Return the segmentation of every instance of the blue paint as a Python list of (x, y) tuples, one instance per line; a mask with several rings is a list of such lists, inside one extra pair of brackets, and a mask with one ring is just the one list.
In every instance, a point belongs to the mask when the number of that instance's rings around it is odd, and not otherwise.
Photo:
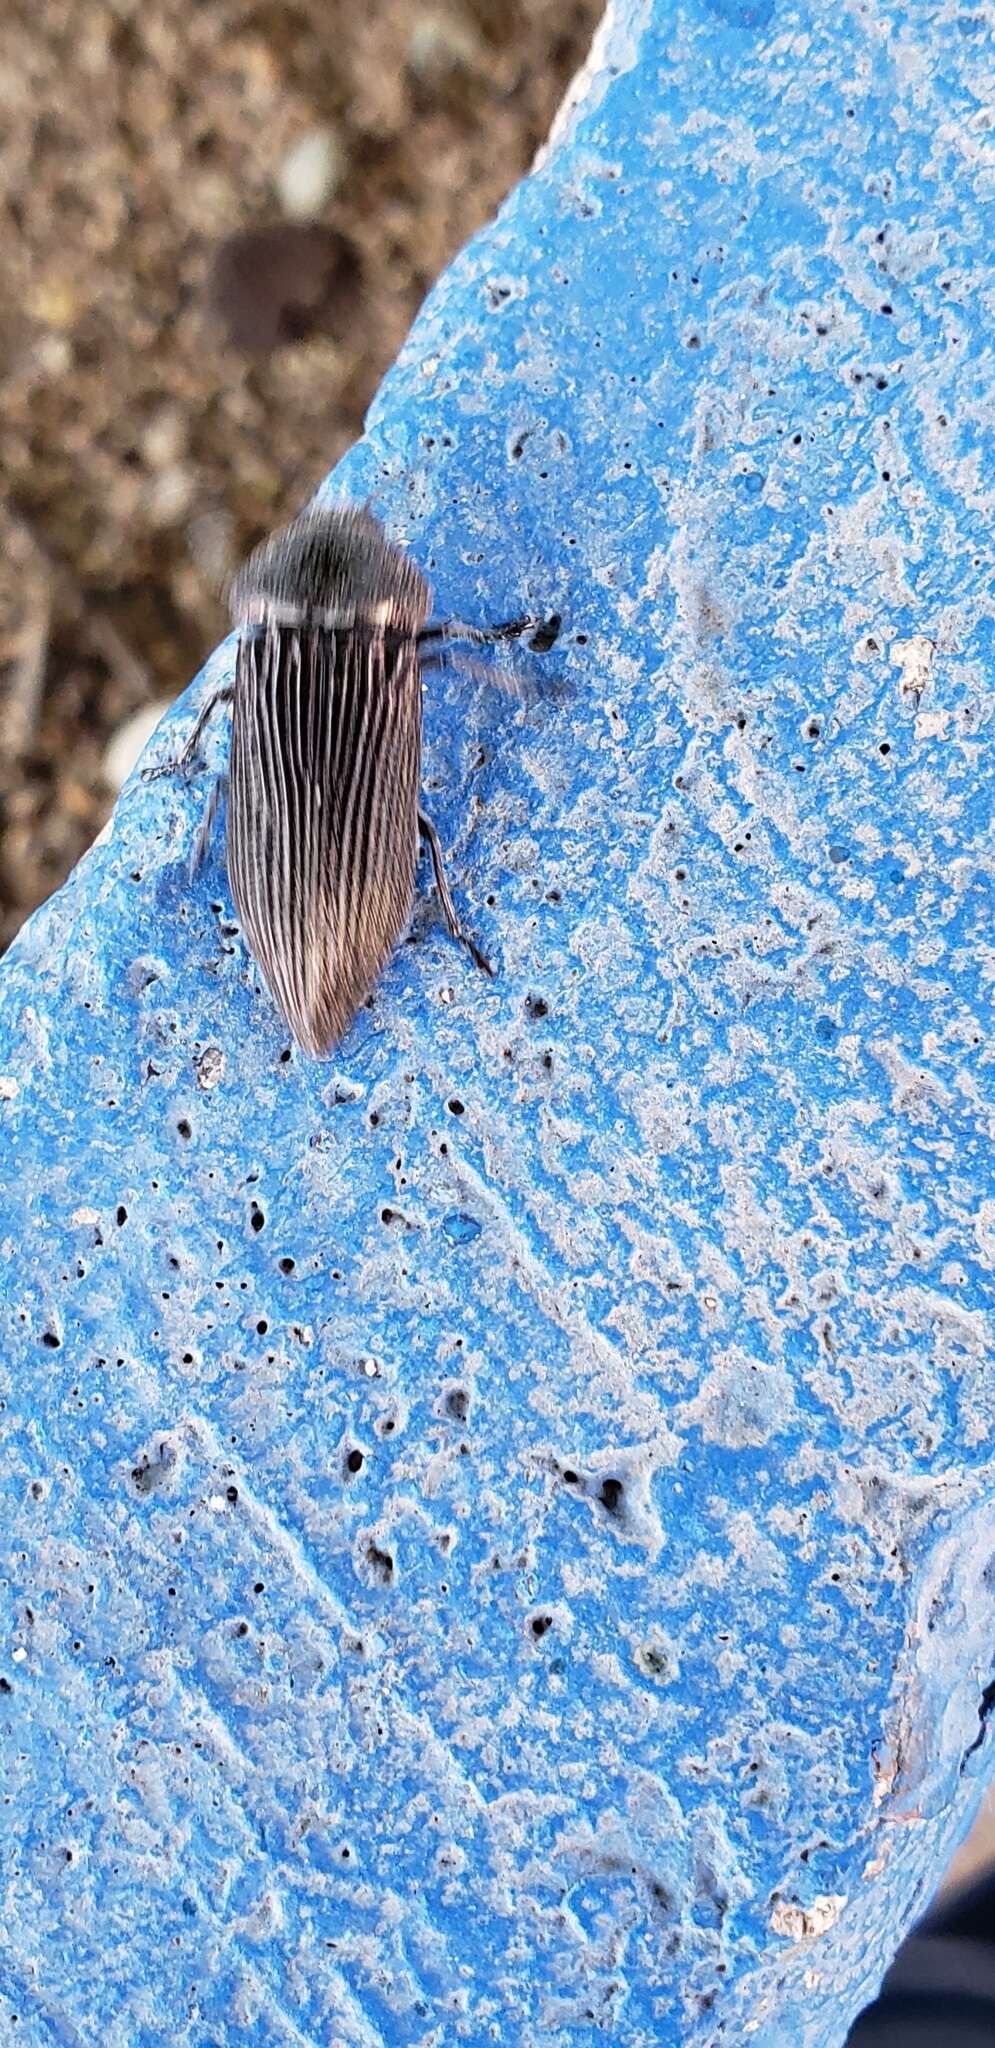
[[(23, 2042), (227, 2044), (623, 2043), (836, 2048), (968, 1820), (989, 1767), (977, 1710), (991, 1670), (992, 1273), (991, 521), (982, 483), (995, 368), (985, 303), (991, 195), (978, 126), (978, 39), (949, 35), (940, 7), (730, 9), (619, 6), (586, 93), (539, 170), (440, 283), (331, 490), (374, 499), (434, 582), (438, 610), (480, 619), (560, 609), (564, 629), (546, 668), (563, 686), (525, 704), (457, 674), (432, 679), (424, 778), (461, 908), (502, 971), (488, 983), (446, 942), (426, 875), (413, 933), (329, 1063), (293, 1052), (235, 928), (220, 854), (191, 889), (185, 869), (206, 786), (131, 783), (107, 836), (17, 941), (0, 978), (0, 1112), (4, 1125), (0, 1723), (6, 1892), (0, 1994)], [(232, 661), (228, 641), (155, 744), (167, 754)]]
[(476, 1219), (462, 1212), (452, 1212), (443, 1219), (442, 1227), (450, 1241), (457, 1244), (467, 1244), (480, 1235), (481, 1225)]

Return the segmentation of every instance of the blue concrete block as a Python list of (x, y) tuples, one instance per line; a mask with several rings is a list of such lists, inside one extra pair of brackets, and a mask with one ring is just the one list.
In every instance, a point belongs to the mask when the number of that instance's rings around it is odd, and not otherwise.
[[(427, 878), (412, 935), (329, 1063), (295, 1053), (234, 926), (221, 849), (192, 886), (186, 864), (206, 786), (130, 783), (100, 844), (17, 941), (0, 979), (3, 1212), (0, 2039), (121, 2048), (413, 2048), (742, 2042), (837, 2048), (968, 1821), (989, 1763), (983, 1703), (992, 1672), (992, 1265), (992, 292), (985, 14), (914, 0), (897, 9), (628, 0), (613, 10), (587, 78), (542, 163), (435, 290), (331, 492), (372, 497), (433, 582), (439, 609), (477, 620), (560, 609), (559, 693), (516, 706), (480, 679), (436, 678), (426, 708), (425, 785), (466, 917), (501, 969), (488, 984), (444, 938)], [(227, 643), (153, 744), (165, 757), (233, 659)]]

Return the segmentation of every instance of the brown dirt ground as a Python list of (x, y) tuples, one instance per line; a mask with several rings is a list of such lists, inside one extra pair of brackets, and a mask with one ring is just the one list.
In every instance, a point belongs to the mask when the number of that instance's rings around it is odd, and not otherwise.
[[(594, 32), (600, 0), (451, 0), (447, 9), (390, 0), (4, 0), (0, 37), (0, 636), (0, 945), (62, 878), (102, 825), (111, 801), (100, 768), (109, 734), (142, 704), (182, 688), (226, 625), (219, 592), (229, 571), (260, 535), (292, 514), (360, 430), (364, 411), (432, 280), (527, 167)], [(315, 225), (283, 225), (275, 178), (292, 144), (317, 127), (332, 130), (341, 169)]]

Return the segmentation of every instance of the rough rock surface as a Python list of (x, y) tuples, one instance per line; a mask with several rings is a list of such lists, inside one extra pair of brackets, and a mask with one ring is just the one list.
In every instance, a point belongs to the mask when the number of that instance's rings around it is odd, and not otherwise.
[[(221, 855), (192, 886), (185, 866), (204, 789), (130, 783), (103, 841), (13, 947), (0, 981), (4, 1179), (2, 1806), (5, 2039), (138, 2048), (325, 2043), (358, 2048), (744, 2041), (837, 2048), (969, 1817), (984, 1769), (992, 1651), (992, 811), (989, 763), (992, 641), (990, 148), (984, 14), (925, 0), (901, 11), (696, 0), (616, 9), (541, 168), (441, 282), (331, 489), (374, 499), (434, 582), (440, 609), (475, 618), (560, 609), (559, 690), (517, 707), (480, 679), (436, 677), (427, 706), (426, 786), (462, 905), (501, 972), (488, 984), (444, 940), (429, 893), (373, 1001), (327, 1064), (292, 1053), (233, 924)], [(154, 745), (165, 755), (232, 658), (226, 645)]]

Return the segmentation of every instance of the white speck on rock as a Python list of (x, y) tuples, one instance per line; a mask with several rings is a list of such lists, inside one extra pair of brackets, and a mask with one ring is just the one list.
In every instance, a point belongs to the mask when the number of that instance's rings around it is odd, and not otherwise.
[(226, 1069), (225, 1053), (217, 1045), (211, 1044), (203, 1048), (195, 1061), (198, 1086), (205, 1091), (212, 1089), (223, 1079)]
[(936, 650), (936, 642), (926, 636), (917, 635), (905, 640), (893, 640), (890, 649), (890, 662), (900, 673), (900, 691), (903, 698), (910, 699), (917, 707), (930, 675)]
[(917, 739), (931, 739), (946, 740), (951, 713), (946, 708), (936, 708), (927, 712), (920, 712), (915, 721), (915, 734)]
[(848, 1900), (845, 1894), (819, 1895), (807, 1908), (789, 1901), (779, 1901), (772, 1911), (769, 1924), (773, 1932), (793, 1941), (816, 1938), (827, 1932), (835, 1923)]

